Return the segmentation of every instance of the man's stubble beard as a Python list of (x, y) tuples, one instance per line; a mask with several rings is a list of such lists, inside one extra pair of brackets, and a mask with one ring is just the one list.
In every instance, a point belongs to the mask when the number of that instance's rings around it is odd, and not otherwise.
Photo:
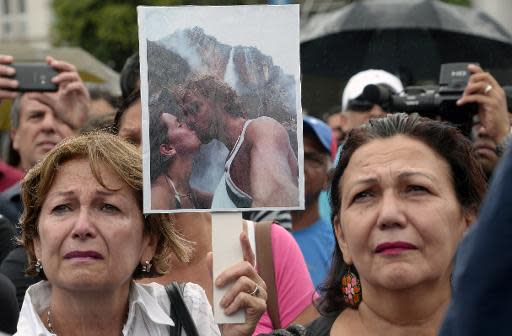
[(202, 144), (207, 144), (214, 140), (215, 139), (219, 140), (218, 130), (219, 128), (217, 122), (211, 122), (209, 127), (205, 130), (201, 131), (196, 130), (196, 132)]

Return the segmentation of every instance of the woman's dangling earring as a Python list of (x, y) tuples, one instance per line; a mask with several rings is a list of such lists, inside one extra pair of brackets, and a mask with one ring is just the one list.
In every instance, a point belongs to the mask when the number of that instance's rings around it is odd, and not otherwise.
[(149, 260), (146, 260), (144, 264), (142, 266), (142, 272), (149, 273), (151, 269), (152, 265)]
[(41, 272), (43, 269), (42, 263), (40, 259), (37, 259), (35, 266), (35, 269), (37, 273), (41, 273)]
[(351, 271), (352, 266), (347, 264), (345, 274), (342, 276), (341, 283), (342, 284), (341, 288), (345, 302), (349, 306), (352, 308), (357, 308), (362, 299), (362, 295), (361, 284), (359, 279), (357, 275)]

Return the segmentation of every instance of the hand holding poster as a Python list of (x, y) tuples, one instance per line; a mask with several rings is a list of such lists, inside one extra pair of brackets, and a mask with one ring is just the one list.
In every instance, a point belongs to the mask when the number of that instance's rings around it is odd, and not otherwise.
[(177, 212), (198, 209), (205, 211), (232, 211), (266, 209), (303, 209), (303, 162), (300, 149), (302, 144), (300, 105), (298, 6), (189, 7), (139, 7), (142, 106), (143, 116), (143, 151), (145, 179), (144, 184), (144, 212)]
[[(139, 43), (140, 47), (144, 182), (144, 212), (234, 211), (264, 209), (300, 209), (304, 207), (303, 179), (302, 136), (302, 121), (300, 113), (299, 41), (298, 6), (267, 6), (189, 7), (139, 7)], [(212, 215), (212, 231), (214, 256), (214, 277), (243, 258), (237, 237), (242, 230), (241, 212), (217, 214)], [(218, 304), (227, 289), (214, 287), (213, 304), (217, 323), (242, 323), (244, 315), (226, 316)]]

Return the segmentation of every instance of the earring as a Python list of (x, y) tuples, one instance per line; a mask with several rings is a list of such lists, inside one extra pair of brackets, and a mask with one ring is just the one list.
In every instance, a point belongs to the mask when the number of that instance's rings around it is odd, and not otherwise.
[(152, 265), (148, 259), (147, 261), (146, 259), (145, 264), (142, 265), (142, 272), (144, 272), (149, 273)]
[(351, 270), (351, 265), (347, 265), (347, 268), (345, 273), (342, 277), (341, 281), (342, 285), (341, 287), (345, 303), (353, 308), (357, 308), (362, 299), (361, 283), (358, 277)]
[(42, 263), (40, 259), (37, 259), (35, 266), (35, 269), (37, 273), (41, 273), (41, 272), (43, 269)]

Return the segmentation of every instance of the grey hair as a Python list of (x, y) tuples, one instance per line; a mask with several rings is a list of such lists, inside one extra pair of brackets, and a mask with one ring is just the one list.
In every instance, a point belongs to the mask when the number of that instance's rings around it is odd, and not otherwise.
[(19, 126), (19, 121), (21, 109), (21, 101), (23, 94), (24, 93), (19, 93), (21, 94), (18, 94), (13, 103), (11, 107), (10, 114), (10, 119), (11, 129), (17, 129)]

